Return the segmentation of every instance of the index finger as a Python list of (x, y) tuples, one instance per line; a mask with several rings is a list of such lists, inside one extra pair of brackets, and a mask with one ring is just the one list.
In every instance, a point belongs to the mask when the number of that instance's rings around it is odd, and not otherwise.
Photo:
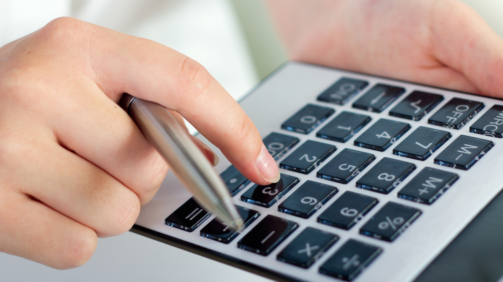
[(211, 142), (221, 150), (228, 160), (250, 180), (256, 183), (264, 185), (279, 180), (279, 170), (276, 163), (264, 146), (258, 131), (252, 122), (238, 104), (210, 74), (205, 68), (195, 61), (172, 49), (151, 41), (122, 34), (108, 29), (98, 27), (90, 41), (93, 45), (89, 47), (90, 54), (89, 59), (97, 78), (97, 82), (108, 96), (117, 102), (121, 94), (126, 92), (143, 99), (158, 103), (181, 114)]

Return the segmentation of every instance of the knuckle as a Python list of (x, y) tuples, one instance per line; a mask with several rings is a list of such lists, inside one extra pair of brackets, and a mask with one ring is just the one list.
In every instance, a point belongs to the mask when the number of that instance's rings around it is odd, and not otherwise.
[(70, 245), (66, 249), (61, 252), (60, 260), (56, 264), (54, 267), (58, 269), (66, 269), (75, 268), (81, 266), (87, 262), (92, 256), (96, 248), (97, 244), (97, 237), (95, 232), (88, 228), (87, 227), (85, 231), (81, 230), (76, 237), (71, 240)]
[(56, 42), (61, 42), (61, 38), (75, 38), (75, 36), (82, 33), (89, 25), (82, 21), (73, 18), (67, 17), (61, 17), (53, 20), (46, 25), (40, 30), (40, 34), (44, 40), (53, 40)]
[(129, 192), (126, 197), (116, 197), (116, 203), (112, 209), (112, 214), (101, 230), (97, 231), (100, 238), (101, 237), (106, 237), (118, 235), (126, 232), (132, 227), (136, 220), (139, 214), (140, 208), (140, 203), (138, 198), (133, 192)]
[(162, 157), (155, 150), (150, 158), (150, 165), (147, 165), (145, 174), (146, 176), (146, 181), (142, 185), (139, 191), (137, 191), (138, 195), (140, 199), (140, 204), (143, 205), (147, 203), (155, 194), (158, 190), (162, 183), (166, 175), (168, 170), (168, 166)]
[(205, 93), (212, 79), (213, 79), (209, 72), (202, 65), (196, 61), (188, 57), (186, 57), (183, 61), (180, 67), (180, 84), (182, 92), (187, 94), (189, 99), (197, 99), (201, 97), (201, 95)]

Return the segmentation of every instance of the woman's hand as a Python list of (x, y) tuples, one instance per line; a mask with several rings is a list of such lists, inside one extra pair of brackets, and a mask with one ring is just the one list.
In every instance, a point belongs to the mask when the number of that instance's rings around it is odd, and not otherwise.
[(503, 98), (503, 42), (475, 12), (463, 3), (453, 0), (428, 0), (414, 1), (392, 0), (314, 0), (310, 1), (294, 0), (269, 0), (273, 13), (292, 59), (312, 63), (373, 74), (463, 91), (472, 92)]
[[(137, 217), (141, 206), (153, 197), (167, 172), (168, 166), (146, 139), (126, 113), (116, 104), (124, 92), (162, 105), (184, 117), (221, 150), (226, 157), (251, 181), (264, 185), (277, 180), (279, 172), (275, 162), (264, 147), (257, 129), (235, 101), (203, 67), (193, 60), (171, 49), (147, 40), (129, 36), (69, 18), (62, 18), (53, 21), (39, 31), (0, 48), (0, 251), (20, 256), (57, 268), (71, 268), (85, 263), (94, 251), (98, 237), (117, 235), (130, 229)], [(211, 160), (212, 153), (202, 147)]]

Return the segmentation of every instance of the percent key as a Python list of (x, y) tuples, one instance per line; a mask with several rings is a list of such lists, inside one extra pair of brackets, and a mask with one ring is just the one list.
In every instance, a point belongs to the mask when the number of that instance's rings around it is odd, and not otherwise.
[(385, 206), (372, 217), (360, 230), (361, 234), (386, 241), (392, 242), (411, 225), (411, 223), (421, 215), (421, 211), (417, 209), (391, 202), (388, 202)]

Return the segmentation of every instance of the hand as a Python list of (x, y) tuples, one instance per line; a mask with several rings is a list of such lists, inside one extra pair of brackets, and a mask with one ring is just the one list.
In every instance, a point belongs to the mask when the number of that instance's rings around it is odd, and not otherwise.
[(414, 1), (392, 0), (339, 0), (292, 1), (288, 0), (271, 0), (270, 4), (291, 57), (296, 60), (389, 77), (463, 91), (489, 95), (503, 98), (503, 42), (473, 10), (462, 3), (452, 0), (428, 0)]
[(150, 41), (129, 36), (69, 18), (62, 18), (53, 21), (39, 31), (0, 48), (0, 251), (20, 256), (57, 268), (71, 268), (85, 263), (94, 251), (98, 237), (112, 236), (130, 230), (138, 215), (141, 206), (152, 198), (165, 176), (168, 167), (125, 112), (116, 104), (124, 92), (144, 99), (156, 102), (182, 115), (222, 151), (225, 156), (250, 180), (265, 185), (280, 178), (276, 164), (263, 145), (258, 131), (239, 106), (201, 65), (176, 51)]

